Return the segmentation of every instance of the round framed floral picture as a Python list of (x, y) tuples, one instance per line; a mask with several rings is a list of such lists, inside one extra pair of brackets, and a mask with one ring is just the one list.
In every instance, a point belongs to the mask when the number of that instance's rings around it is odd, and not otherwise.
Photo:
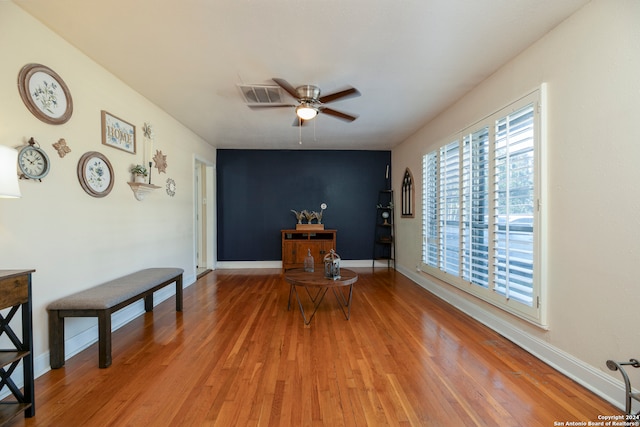
[(31, 113), (43, 122), (56, 125), (65, 123), (70, 119), (73, 109), (72, 99), (69, 91), (65, 83), (59, 75), (49, 68), (40, 64), (31, 63), (24, 66), (21, 70), (18, 77), (18, 88), (23, 101)]
[(107, 158), (103, 154), (93, 151), (84, 154), (79, 161), (77, 171), (80, 184), (85, 191), (90, 195), (94, 197), (103, 197), (110, 193), (113, 186), (114, 180), (113, 168)]

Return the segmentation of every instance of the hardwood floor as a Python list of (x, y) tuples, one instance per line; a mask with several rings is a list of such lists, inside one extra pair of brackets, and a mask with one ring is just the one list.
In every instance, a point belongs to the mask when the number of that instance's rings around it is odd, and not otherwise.
[(173, 297), (113, 333), (113, 365), (106, 369), (97, 369), (97, 343), (66, 362), (65, 368), (48, 372), (36, 380), (36, 418), (15, 420), (10, 426), (431, 426), (553, 426), (555, 422), (598, 420), (598, 415), (620, 414), (620, 411), (495, 333), (435, 297), (395, 271), (355, 269), (361, 277), (355, 286), (351, 320), (347, 321), (329, 293), (309, 326), (305, 327), (298, 309), (286, 310), (289, 289), (278, 270), (215, 270), (185, 289), (184, 313), (176, 313)]

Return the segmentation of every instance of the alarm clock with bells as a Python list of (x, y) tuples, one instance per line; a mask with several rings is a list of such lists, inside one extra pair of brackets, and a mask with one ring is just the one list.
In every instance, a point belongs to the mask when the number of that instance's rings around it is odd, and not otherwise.
[(28, 140), (28, 145), (21, 149), (18, 154), (18, 166), (21, 173), (20, 176), (21, 179), (30, 179), (42, 181), (42, 180), (48, 173), (50, 169), (50, 162), (46, 153), (40, 148), (40, 144), (35, 141), (33, 137)]

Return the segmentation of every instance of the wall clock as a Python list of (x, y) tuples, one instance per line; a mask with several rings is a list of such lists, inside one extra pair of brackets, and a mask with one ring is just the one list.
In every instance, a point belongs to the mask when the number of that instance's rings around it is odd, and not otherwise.
[(73, 108), (72, 99), (69, 91), (66, 85), (59, 75), (49, 68), (40, 64), (31, 63), (24, 66), (21, 70), (18, 77), (18, 86), (19, 92), (23, 101), (31, 113), (43, 122), (56, 125), (66, 123), (71, 117)]
[(82, 187), (87, 193), (93, 197), (103, 197), (110, 193), (112, 189), (114, 181), (114, 175), (112, 166), (106, 157), (102, 154), (98, 152), (92, 151), (84, 154), (79, 160), (77, 170), (78, 178)]
[(46, 153), (41, 149), (39, 144), (32, 138), (30, 138), (27, 145), (20, 150), (18, 154), (18, 166), (21, 173), (20, 178), (25, 179), (42, 180), (48, 173), (50, 169), (50, 162)]

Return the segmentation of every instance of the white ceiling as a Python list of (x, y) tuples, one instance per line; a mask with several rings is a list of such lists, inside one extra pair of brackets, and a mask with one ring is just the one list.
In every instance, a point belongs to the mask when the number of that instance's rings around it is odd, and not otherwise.
[[(18, 5), (217, 148), (310, 149), (389, 149), (403, 140), (585, 4), (586, 0), (183, 0), (13, 0)], [(316, 84), (325, 95), (350, 85), (357, 88), (362, 96), (334, 102), (329, 107), (360, 116), (351, 124), (323, 114), (303, 128), (293, 126), (294, 108), (250, 109), (243, 100), (237, 84), (270, 84), (273, 77), (283, 78), (293, 85)]]

